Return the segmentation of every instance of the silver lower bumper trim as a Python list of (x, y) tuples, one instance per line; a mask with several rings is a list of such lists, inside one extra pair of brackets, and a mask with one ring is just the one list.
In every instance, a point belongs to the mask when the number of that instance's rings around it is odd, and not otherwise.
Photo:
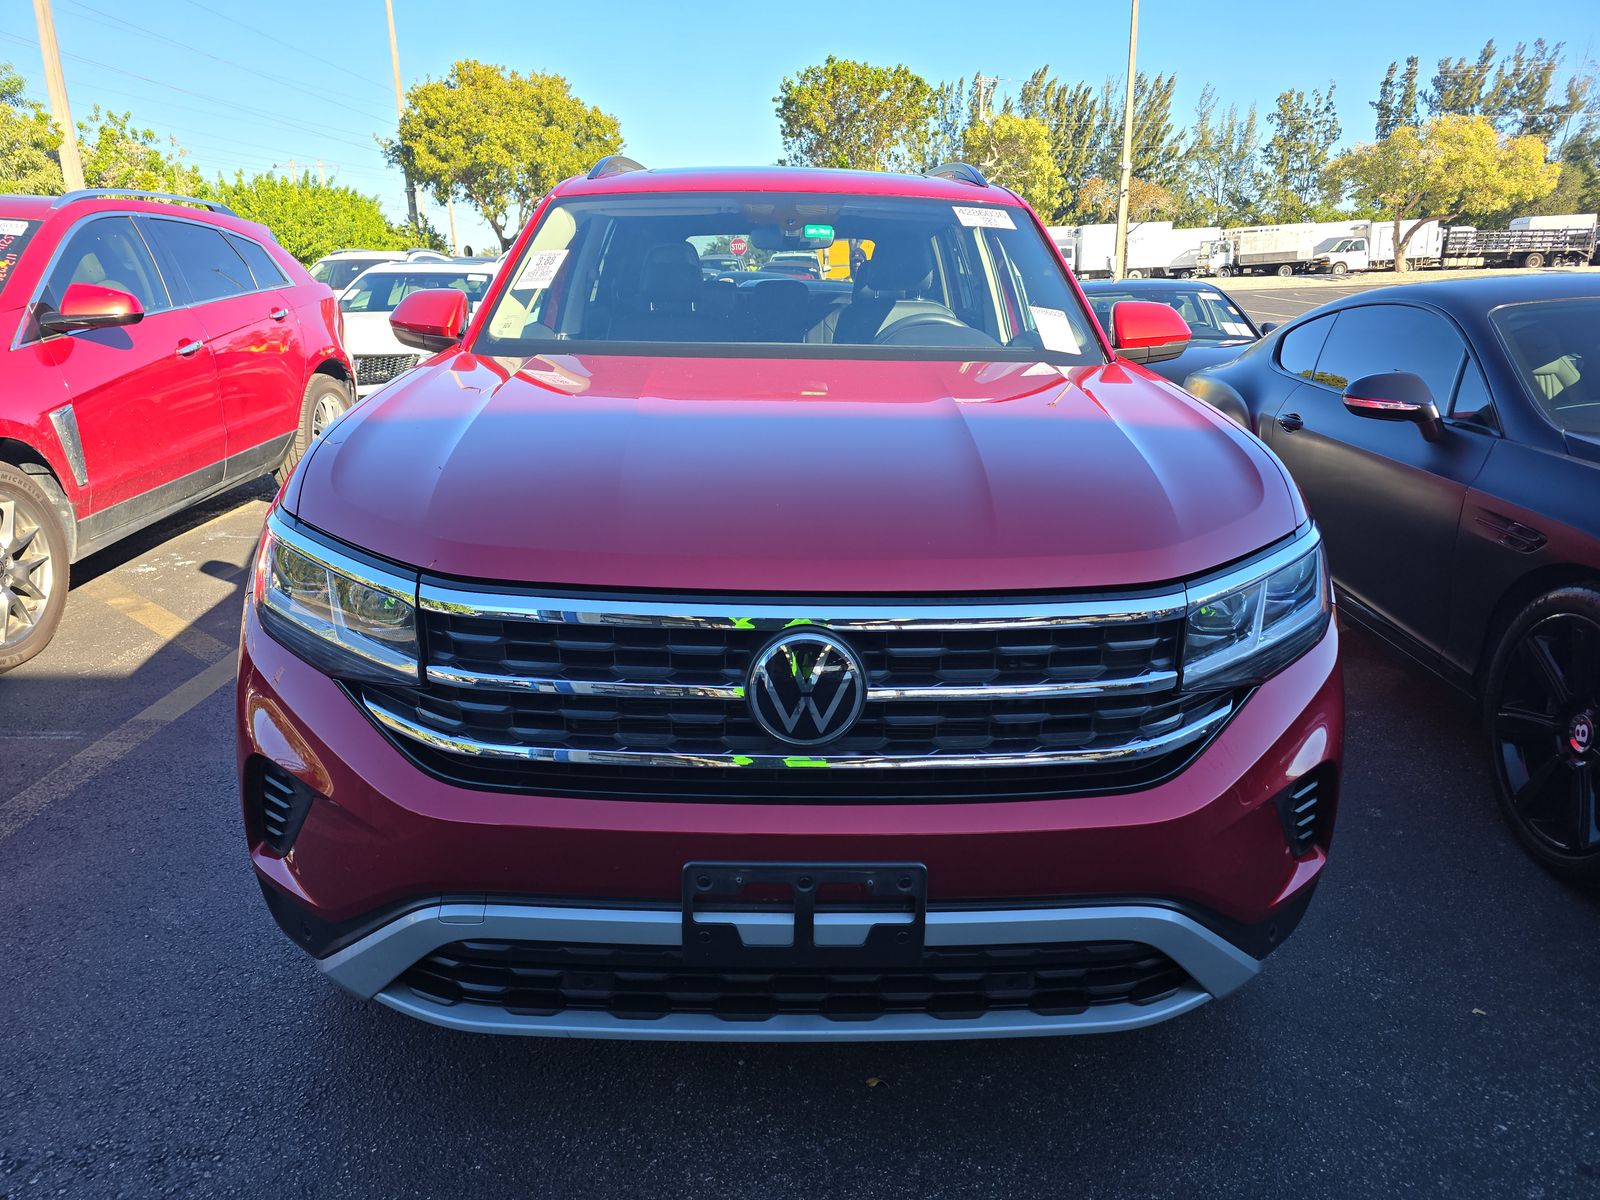
[(701, 1014), (673, 1014), (654, 1020), (625, 1019), (594, 1011), (575, 1011), (548, 1016), (523, 1015), (480, 1004), (447, 1004), (422, 996), (396, 981), (412, 964), (445, 944), (463, 940), (521, 940), (627, 946), (680, 946), (682, 917), (675, 910), (613, 909), (449, 902), (408, 913), (320, 962), (323, 972), (345, 989), (431, 1023), (458, 1030), (515, 1035), (689, 1041), (837, 1041), (947, 1039), (1055, 1035), (1126, 1030), (1160, 1022), (1235, 990), (1259, 971), (1258, 961), (1182, 913), (1153, 905), (1121, 904), (1037, 909), (929, 911), (925, 938), (928, 946), (1019, 945), (1089, 941), (1136, 941), (1163, 951), (1190, 975), (1195, 984), (1155, 1003), (1096, 1005), (1079, 1014), (1045, 1015), (1007, 1010), (969, 1019), (944, 1019), (903, 1012), (854, 1023), (794, 1014), (755, 1022), (729, 1021)]

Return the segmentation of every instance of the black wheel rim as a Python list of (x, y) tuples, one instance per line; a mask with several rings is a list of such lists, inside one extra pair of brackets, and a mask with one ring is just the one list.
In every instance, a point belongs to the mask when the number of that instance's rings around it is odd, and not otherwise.
[(1597, 804), (1596, 781), (1600, 768), (1600, 624), (1580, 614), (1562, 613), (1545, 618), (1528, 631), (1514, 648), (1493, 706), (1492, 731), (1497, 770), (1514, 817), (1533, 838), (1559, 854), (1584, 857), (1600, 852), (1600, 808)]

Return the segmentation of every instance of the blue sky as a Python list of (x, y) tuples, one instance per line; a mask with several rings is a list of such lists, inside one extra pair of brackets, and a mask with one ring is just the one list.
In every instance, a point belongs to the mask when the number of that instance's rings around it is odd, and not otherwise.
[[(565, 75), (579, 95), (620, 117), (629, 153), (652, 165), (774, 162), (782, 151), (772, 101), (780, 79), (831, 53), (882, 63), (904, 62), (932, 82), (983, 73), (1000, 77), (1004, 93), (1046, 61), (1063, 78), (1097, 82), (1124, 69), (1128, 10), (1118, 2), (979, 5), (971, 2), (817, 4), (608, 2), (553, 5), (517, 2), (394, 0), (405, 84), (446, 73), (452, 61), (466, 57)], [(382, 0), (277, 0), (268, 6), (200, 0), (52, 0), (74, 117), (95, 106), (134, 111), (138, 123), (175, 135), (205, 173), (323, 165), (328, 176), (381, 197), (393, 215), (404, 210), (399, 175), (384, 165), (373, 136), (393, 133), (394, 103)], [(1185, 121), (1202, 87), (1211, 81), (1226, 104), (1270, 106), (1279, 90), (1336, 83), (1346, 141), (1371, 135), (1371, 99), (1389, 61), (1416, 52), (1428, 71), (1440, 56), (1473, 55), (1489, 36), (1505, 47), (1540, 36), (1566, 42), (1566, 68), (1600, 56), (1600, 4), (1563, 0), (1521, 5), (1485, 0), (1403, 5), (1352, 0), (1337, 5), (1192, 3), (1186, 0), (1145, 0), (1141, 7), (1140, 69), (1178, 74), (1176, 110)], [(11, 60), (42, 100), (44, 89), (31, 4), (6, 0), (0, 8), (0, 61)], [(478, 247), (491, 242), (486, 226), (458, 206), (460, 236)], [(428, 207), (442, 229), (444, 212)]]

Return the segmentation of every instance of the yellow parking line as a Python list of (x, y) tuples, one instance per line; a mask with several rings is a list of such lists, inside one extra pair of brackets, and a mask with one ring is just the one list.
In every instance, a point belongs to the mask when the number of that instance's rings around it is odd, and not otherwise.
[(6, 840), (52, 804), (64, 798), (141, 745), (168, 724), (193, 709), (235, 678), (236, 665), (231, 655), (200, 672), (51, 771), (43, 780), (27, 787), (0, 805), (0, 841)]
[(212, 663), (233, 654), (233, 647), (192, 626), (174, 613), (147, 599), (123, 593), (97, 597), (105, 604), (147, 628), (203, 662)]

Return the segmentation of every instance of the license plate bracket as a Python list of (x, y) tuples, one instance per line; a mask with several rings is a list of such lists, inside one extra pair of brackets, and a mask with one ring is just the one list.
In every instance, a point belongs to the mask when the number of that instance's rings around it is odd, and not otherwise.
[[(843, 966), (911, 966), (921, 961), (925, 940), (927, 897), (927, 867), (918, 863), (757, 863), (701, 862), (684, 865), (682, 901), (682, 950), (687, 966), (739, 969), (798, 969)], [(848, 900), (818, 900), (823, 892), (848, 892)], [(752, 891), (770, 898), (751, 899)]]

